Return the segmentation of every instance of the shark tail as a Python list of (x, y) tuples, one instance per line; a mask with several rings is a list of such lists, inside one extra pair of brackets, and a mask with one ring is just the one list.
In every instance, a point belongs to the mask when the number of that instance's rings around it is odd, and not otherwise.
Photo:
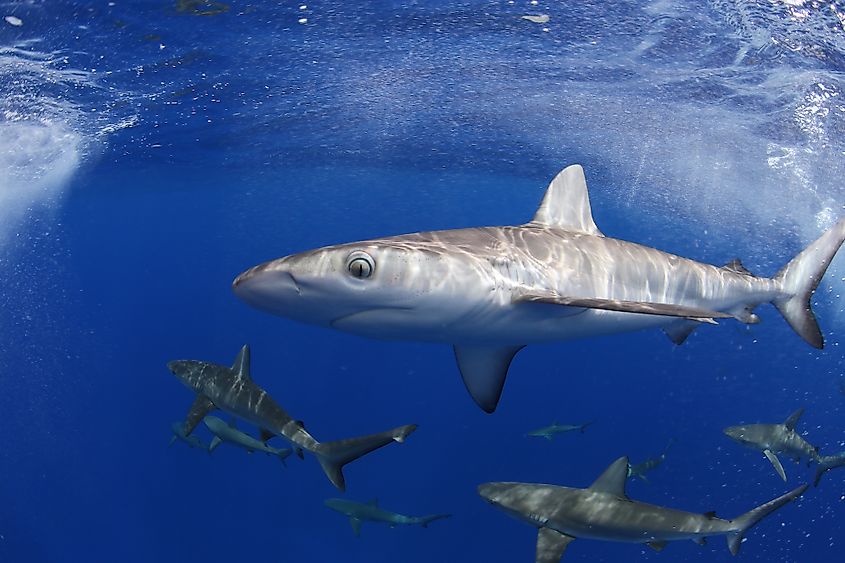
[(823, 348), (824, 340), (810, 304), (810, 298), (820, 282), (831, 261), (845, 239), (845, 220), (844, 218), (807, 247), (787, 264), (773, 279), (780, 284), (783, 295), (772, 302), (796, 333), (812, 346), (819, 349)]
[(393, 442), (404, 442), (405, 438), (413, 432), (417, 426), (413, 424), (396, 428), (385, 432), (359, 437), (318, 444), (313, 451), (327, 476), (334, 486), (345, 492), (345, 481), (342, 470), (345, 465), (373, 451)]
[(434, 521), (451, 517), (451, 514), (435, 514), (433, 515), (423, 516), (419, 518), (420, 524), (423, 528), (427, 528), (429, 523)]
[(807, 489), (808, 485), (804, 484), (781, 496), (762, 505), (757, 507), (733, 520), (732, 523), (736, 526), (736, 530), (727, 535), (727, 545), (732, 555), (737, 555), (745, 534), (765, 517), (801, 495)]

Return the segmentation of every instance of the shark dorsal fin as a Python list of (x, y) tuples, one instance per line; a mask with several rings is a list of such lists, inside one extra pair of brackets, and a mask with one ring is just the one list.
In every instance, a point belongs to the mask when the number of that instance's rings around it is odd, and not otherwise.
[(571, 165), (560, 172), (549, 185), (540, 206), (532, 220), (533, 224), (555, 227), (599, 236), (603, 236), (595, 224), (592, 216), (587, 187), (583, 169), (580, 165)]
[(794, 430), (795, 427), (798, 421), (803, 414), (804, 408), (800, 408), (789, 416), (784, 423), (785, 427), (790, 430)]
[(592, 491), (610, 494), (622, 498), (627, 498), (625, 491), (625, 484), (628, 474), (628, 458), (624, 455), (612, 463), (596, 480), (588, 489)]
[(722, 267), (723, 269), (734, 273), (753, 277), (753, 274), (744, 266), (739, 258), (735, 258), (726, 264)]
[(248, 345), (244, 345), (238, 354), (232, 367), (232, 370), (242, 377), (247, 379), (251, 379), (250, 372), (250, 350)]
[(377, 507), (378, 505), (378, 499), (376, 498), (374, 498), (370, 500), (366, 503), (370, 506)]

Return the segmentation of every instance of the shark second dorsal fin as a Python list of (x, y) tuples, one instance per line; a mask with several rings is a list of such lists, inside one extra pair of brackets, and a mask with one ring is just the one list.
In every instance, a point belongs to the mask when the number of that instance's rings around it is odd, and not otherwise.
[(627, 456), (623, 456), (612, 463), (595, 481), (589, 488), (590, 491), (605, 493), (613, 495), (622, 498), (627, 498), (625, 490), (625, 485), (628, 474), (628, 468), (629, 464)]
[(785, 427), (790, 430), (794, 430), (795, 427), (798, 421), (803, 414), (805, 408), (801, 407), (796, 411), (789, 416), (784, 423)]
[(378, 499), (376, 498), (374, 498), (370, 500), (366, 503), (370, 506), (377, 507), (378, 505)]
[(722, 267), (723, 269), (737, 274), (749, 276), (754, 277), (754, 275), (744, 266), (739, 258), (735, 258), (726, 264)]
[(549, 185), (539, 208), (531, 222), (533, 224), (547, 226), (599, 236), (603, 236), (596, 226), (592, 216), (587, 187), (583, 169), (580, 165), (571, 165), (560, 172)]
[(251, 379), (250, 372), (250, 351), (249, 346), (245, 344), (240, 351), (237, 356), (232, 367), (232, 370), (242, 377), (247, 379)]

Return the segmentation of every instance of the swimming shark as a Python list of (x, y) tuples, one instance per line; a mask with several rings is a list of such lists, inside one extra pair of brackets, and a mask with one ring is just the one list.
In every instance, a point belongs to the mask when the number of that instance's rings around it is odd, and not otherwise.
[(337, 498), (325, 500), (325, 506), (349, 517), (351, 525), (356, 536), (360, 536), (361, 525), (363, 521), (385, 523), (392, 527), (399, 525), (419, 525), (425, 528), (433, 521), (450, 517), (450, 514), (438, 514), (418, 517), (408, 516), (382, 509), (378, 505), (378, 501), (374, 499), (367, 503), (363, 503)]
[(746, 533), (766, 516), (803, 493), (808, 485), (803, 485), (732, 520), (718, 518), (713, 512), (702, 514), (681, 511), (631, 500), (625, 493), (628, 459), (622, 456), (608, 467), (590, 487), (583, 489), (541, 484), (498, 482), (485, 483), (478, 487), (478, 492), (486, 501), (516, 518), (539, 528), (536, 550), (536, 563), (558, 563), (570, 543), (578, 538), (645, 544), (659, 552), (671, 541), (692, 540), (702, 545), (707, 537), (726, 535), (729, 551), (736, 556)]
[(206, 416), (203, 420), (204, 423), (214, 436), (208, 448), (209, 452), (213, 452), (221, 443), (226, 442), (247, 450), (250, 454), (255, 451), (259, 451), (278, 457), (284, 464), (287, 457), (291, 455), (292, 451), (290, 448), (275, 448), (237, 429), (236, 422), (233, 417), (228, 423), (217, 417), (213, 416)]
[(487, 413), (496, 410), (511, 361), (524, 345), (659, 327), (677, 344), (682, 344), (696, 327), (730, 317), (749, 324), (760, 321), (753, 311), (757, 305), (771, 301), (805, 342), (820, 349), (824, 340), (810, 307), (810, 298), (845, 237), (845, 219), (841, 220), (771, 278), (753, 276), (737, 259), (722, 267), (705, 264), (634, 243), (608, 237), (598, 230), (592, 215), (583, 168), (577, 164), (564, 169), (552, 180), (532, 221), (519, 226), (481, 227), (409, 234), (325, 247), (269, 261), (244, 271), (232, 282), (235, 295), (258, 309), (304, 322), (376, 338), (452, 343), (461, 376), (474, 401)]
[(795, 426), (805, 410), (801, 408), (788, 417), (784, 423), (778, 424), (756, 424), (732, 426), (725, 429), (724, 433), (731, 438), (741, 444), (752, 449), (762, 451), (784, 482), (787, 480), (785, 472), (781, 463), (776, 454), (782, 453), (798, 462), (805, 456), (811, 461), (819, 461), (818, 448), (811, 445), (799, 434), (795, 430)]
[(593, 424), (593, 421), (578, 425), (559, 424), (555, 422), (551, 425), (527, 432), (526, 436), (531, 437), (543, 437), (550, 441), (552, 441), (555, 435), (575, 431), (579, 431), (583, 433), (587, 427)]
[(832, 469), (845, 466), (845, 451), (837, 454), (829, 456), (821, 456), (819, 457), (814, 480), (814, 486), (818, 486), (820, 480), (824, 473)]
[(665, 461), (668, 451), (674, 442), (674, 440), (670, 440), (660, 455), (656, 457), (648, 459), (638, 464), (629, 464), (627, 472), (627, 477), (636, 477), (647, 483), (648, 481), (646, 474), (661, 465)]
[(342, 471), (344, 465), (393, 442), (401, 442), (416, 429), (416, 425), (405, 425), (385, 432), (326, 443), (320, 443), (306, 431), (302, 422), (295, 420), (260, 387), (254, 382), (250, 374), (250, 351), (246, 344), (238, 354), (232, 367), (196, 360), (176, 360), (167, 363), (168, 368), (183, 384), (196, 393), (196, 398), (185, 420), (185, 434), (189, 435), (203, 418), (216, 408), (254, 424), (260, 428), (262, 441), (274, 435), (282, 436), (297, 447), (297, 453), (301, 458), (303, 450), (313, 453), (331, 482), (341, 491), (345, 490), (345, 481)]
[(171, 431), (173, 435), (170, 440), (169, 445), (172, 446), (175, 441), (178, 440), (186, 444), (192, 448), (196, 448), (208, 451), (207, 446), (203, 443), (199, 437), (192, 435), (185, 434), (183, 423), (179, 422), (175, 422), (171, 424)]

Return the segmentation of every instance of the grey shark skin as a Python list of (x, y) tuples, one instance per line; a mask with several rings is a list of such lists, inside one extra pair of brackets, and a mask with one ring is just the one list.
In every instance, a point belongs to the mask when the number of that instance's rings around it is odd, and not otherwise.
[(749, 448), (761, 451), (771, 463), (779, 476), (786, 482), (786, 474), (776, 454), (783, 454), (793, 459), (797, 462), (806, 457), (811, 461), (819, 461), (818, 448), (811, 445), (799, 434), (795, 430), (795, 426), (805, 409), (801, 408), (792, 414), (784, 423), (776, 424), (753, 424), (728, 427), (723, 431), (726, 435), (741, 444)]
[(832, 469), (845, 466), (845, 451), (837, 454), (829, 456), (823, 456), (819, 457), (814, 480), (814, 486), (818, 486), (821, 478), (826, 472)]
[(665, 461), (668, 451), (674, 442), (674, 439), (669, 441), (663, 451), (658, 457), (650, 458), (640, 463), (634, 464), (629, 464), (627, 471), (627, 477), (636, 477), (645, 482), (649, 482), (646, 474), (660, 466)]
[(186, 444), (192, 448), (196, 448), (208, 451), (208, 447), (196, 436), (186, 434), (182, 422), (175, 422), (171, 424), (171, 431), (173, 435), (169, 443), (171, 446), (178, 440)]
[(262, 429), (262, 438), (268, 438), (273, 435), (281, 436), (296, 446), (300, 457), (302, 449), (314, 454), (330, 481), (341, 491), (345, 490), (345, 481), (342, 471), (344, 465), (393, 442), (401, 442), (416, 429), (416, 425), (405, 425), (385, 432), (326, 443), (320, 443), (306, 431), (301, 421), (296, 421), (261, 388), (251, 379), (249, 347), (245, 345), (239, 353), (232, 367), (194, 360), (179, 360), (168, 362), (168, 368), (182, 383), (197, 394), (185, 422), (185, 433), (190, 434), (199, 422), (216, 408), (254, 424)]
[(524, 345), (662, 327), (674, 343), (681, 344), (698, 325), (732, 317), (747, 324), (759, 322), (753, 308), (771, 301), (805, 342), (821, 349), (824, 340), (810, 307), (810, 297), (845, 237), (845, 219), (841, 220), (771, 278), (753, 276), (736, 260), (723, 267), (705, 264), (637, 244), (603, 236), (593, 220), (583, 168), (573, 164), (558, 174), (549, 186), (538, 211), (529, 223), (517, 226), (469, 228), (409, 234), (325, 247), (269, 261), (243, 272), (232, 282), (235, 295), (258, 309), (304, 322), (376, 338), (451, 343), (462, 377), (473, 399), (485, 412), (495, 411), (512, 358)]
[(210, 452), (214, 451), (221, 443), (229, 443), (246, 450), (250, 453), (257, 451), (278, 457), (284, 464), (287, 457), (291, 455), (293, 449), (287, 448), (275, 448), (237, 429), (234, 418), (228, 423), (217, 417), (211, 416), (206, 416), (203, 420), (204, 423), (214, 436), (211, 443), (208, 448)]
[(338, 498), (333, 498), (325, 501), (325, 506), (348, 517), (351, 525), (356, 536), (360, 536), (360, 530), (362, 522), (367, 521), (387, 524), (391, 527), (398, 525), (419, 525), (425, 528), (433, 521), (450, 517), (450, 514), (439, 514), (417, 517), (407, 516), (380, 508), (376, 499), (366, 504)]
[(681, 511), (635, 501), (628, 498), (625, 492), (628, 462), (625, 456), (615, 461), (589, 488), (581, 489), (541, 484), (493, 482), (480, 485), (477, 491), (486, 501), (516, 518), (539, 528), (535, 563), (558, 563), (569, 543), (578, 538), (630, 543), (645, 544), (658, 551), (662, 550), (669, 541), (692, 540), (702, 545), (707, 537), (725, 535), (732, 555), (738, 553), (744, 534), (766, 516), (803, 493), (808, 485), (803, 485), (732, 520), (717, 518), (714, 513), (700, 514)]
[(525, 435), (528, 437), (542, 437), (550, 441), (552, 441), (555, 435), (576, 431), (584, 432), (586, 428), (594, 423), (593, 421), (578, 425), (559, 424), (556, 422), (551, 425), (530, 431)]

